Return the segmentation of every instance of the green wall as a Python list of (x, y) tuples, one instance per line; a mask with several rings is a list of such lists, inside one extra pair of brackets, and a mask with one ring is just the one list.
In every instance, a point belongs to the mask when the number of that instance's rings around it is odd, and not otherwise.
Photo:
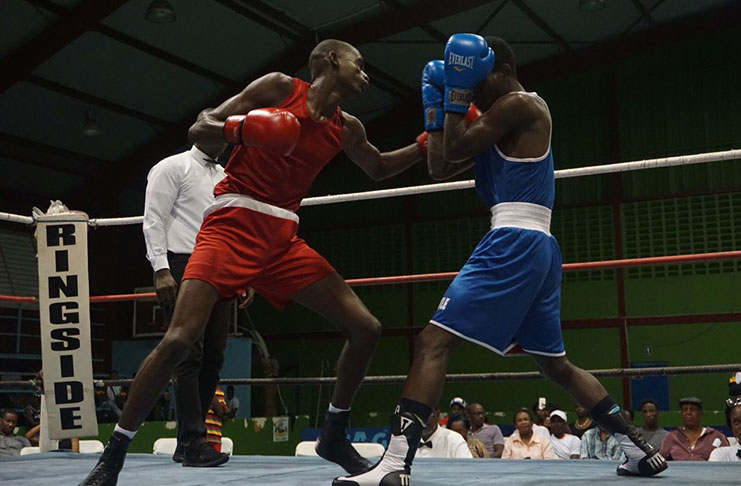
[[(547, 99), (554, 121), (553, 146), (557, 169), (673, 155), (696, 153), (738, 147), (741, 140), (741, 91), (737, 90), (741, 67), (741, 29), (731, 29), (698, 39), (673, 44), (527, 85)], [(557, 181), (557, 199), (552, 228), (560, 243), (565, 263), (618, 258), (618, 240), (625, 258), (741, 249), (741, 167), (737, 161)], [(347, 278), (458, 270), (486, 228), (489, 215), (472, 190), (301, 209), (301, 235)], [(624, 271), (625, 317), (739, 312), (738, 292), (741, 270), (737, 261), (632, 268)], [(664, 362), (673, 365), (741, 362), (738, 344), (741, 337), (739, 322), (629, 326), (627, 355), (630, 362)], [(320, 318), (294, 306), (280, 313), (258, 300), (251, 313), (286, 376), (334, 375), (334, 364), (343, 341), (338, 338), (310, 333), (332, 328)], [(425, 325), (448, 283), (434, 283), (356, 288), (359, 296), (387, 329)], [(583, 320), (620, 317), (617, 271), (599, 270), (564, 274), (562, 319)], [(508, 423), (511, 411), (544, 395), (571, 410), (573, 400), (545, 380), (447, 385), (442, 400), (458, 395), (481, 402), (492, 412), (502, 412), (494, 421)], [(569, 359), (586, 368), (613, 368), (622, 365), (618, 328), (567, 329), (564, 333)], [(371, 183), (354, 165), (340, 158), (322, 173), (314, 186), (313, 195), (358, 191), (431, 182), (421, 166), (381, 184)], [(528, 358), (501, 358), (473, 345), (465, 344), (451, 358), (450, 373), (534, 370)], [(354, 405), (355, 425), (384, 424), (400, 393), (401, 385), (364, 386)], [(684, 395), (696, 395), (705, 400), (707, 410), (721, 409), (728, 376), (722, 374), (670, 377), (670, 402)], [(410, 345), (406, 336), (383, 337), (369, 374), (406, 374)], [(328, 403), (328, 387), (282, 387), (283, 396), (291, 413), (314, 415)], [(411, 142), (421, 126), (397, 126), (376, 143), (384, 149)], [(608, 390), (619, 400), (625, 399), (620, 379), (604, 380)], [(280, 338), (280, 334), (306, 332), (300, 337)], [(670, 411), (665, 417), (670, 424), (677, 416)]]

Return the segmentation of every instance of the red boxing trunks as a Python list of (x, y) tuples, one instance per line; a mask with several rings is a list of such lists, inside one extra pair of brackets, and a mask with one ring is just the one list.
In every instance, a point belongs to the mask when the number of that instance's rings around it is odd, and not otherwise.
[(298, 217), (292, 212), (237, 194), (226, 194), (216, 197), (216, 202), (208, 209), (197, 238), (194, 250), (188, 262), (183, 279), (196, 279), (211, 284), (226, 301), (244, 293), (249, 286), (279, 309), (289, 304), (292, 295), (335, 271), (331, 265), (302, 239), (297, 237)]

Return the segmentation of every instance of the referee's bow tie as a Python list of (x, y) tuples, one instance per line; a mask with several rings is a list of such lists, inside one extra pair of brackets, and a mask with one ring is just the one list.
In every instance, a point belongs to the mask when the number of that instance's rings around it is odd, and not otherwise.
[(432, 443), (429, 439), (428, 441), (420, 442), (418, 448), (428, 447), (431, 448), (433, 447)]

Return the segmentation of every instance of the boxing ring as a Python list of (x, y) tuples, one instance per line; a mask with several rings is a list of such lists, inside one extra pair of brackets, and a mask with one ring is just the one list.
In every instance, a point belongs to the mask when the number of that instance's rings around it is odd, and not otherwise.
[[(725, 485), (738, 485), (741, 468), (737, 463), (671, 463), (668, 470), (653, 478), (622, 478), (615, 475), (616, 462), (605, 461), (476, 460), (419, 458), (413, 464), (413, 486), (487, 485), (498, 484), (515, 486), (574, 485), (656, 485), (687, 486), (700, 484)], [(228, 486), (328, 486), (334, 477), (344, 474), (340, 468), (319, 458), (263, 456), (233, 456), (228, 463), (217, 468), (185, 468), (172, 462), (169, 457), (140, 454), (129, 454), (118, 484), (122, 486), (160, 485), (201, 486), (216, 484)], [(68, 453), (47, 453), (0, 460), (0, 477), (5, 486), (75, 486), (91, 470), (97, 460), (97, 456)]]
[[(623, 483), (642, 484), (657, 481), (672, 485), (709, 484), (741, 484), (741, 465), (728, 463), (670, 463), (669, 470), (654, 478), (620, 478), (615, 474), (616, 462), (598, 461), (537, 461), (503, 460), (480, 461), (420, 458), (413, 463), (414, 486), (438, 486), (456, 484), (491, 484), (496, 482), (515, 485)], [(167, 483), (192, 486), (212, 484), (318, 485), (330, 483), (332, 478), (343, 474), (339, 467), (316, 458), (265, 456), (233, 456), (227, 464), (216, 469), (184, 468), (172, 462), (170, 457), (144, 454), (129, 454), (119, 480), (119, 485), (163, 484)], [(97, 460), (97, 455), (52, 452), (18, 457), (0, 459), (0, 482), (5, 486), (75, 485), (86, 476)], [(741, 149), (719, 152), (654, 159), (556, 171), (556, 179), (741, 159)], [(741, 259), (741, 250), (702, 253), (571, 263), (563, 264), (563, 272)], [(311, 206), (473, 188), (473, 180), (307, 198), (301, 206)], [(729, 372), (741, 370), (741, 363), (729, 364), (706, 364), (680, 367), (622, 368), (591, 370), (598, 377), (628, 377)], [(457, 271), (354, 279), (346, 280), (351, 287), (451, 280)], [(223, 385), (332, 385), (334, 377), (303, 377), (299, 378), (247, 378), (222, 380)], [(481, 382), (542, 379), (538, 372), (448, 374), (446, 382)], [(155, 293), (89, 296), (90, 303), (155, 300)], [(141, 224), (143, 217), (95, 218), (86, 221), (88, 225), (98, 227)], [(403, 383), (405, 375), (368, 376), (363, 385)], [(0, 220), (28, 225), (35, 225), (37, 218), (0, 212)], [(0, 301), (21, 305), (37, 302), (36, 296), (0, 296)], [(33, 381), (0, 381), (1, 387), (29, 387)], [(132, 380), (102, 380), (107, 385), (128, 385)]]

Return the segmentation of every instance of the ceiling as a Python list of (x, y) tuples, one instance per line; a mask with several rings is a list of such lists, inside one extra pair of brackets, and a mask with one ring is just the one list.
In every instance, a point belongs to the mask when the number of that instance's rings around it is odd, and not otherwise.
[[(305, 58), (317, 40), (336, 37), (355, 44), (365, 58), (371, 85), (364, 95), (342, 106), (366, 122), (391, 114), (401, 106), (418, 105), (420, 67), (428, 60), (440, 57), (443, 44), (453, 32), (471, 32), (500, 36), (513, 43), (520, 66), (533, 66), (574, 53), (586, 52), (676, 23), (733, 11), (740, 3), (728, 0), (606, 0), (606, 8), (595, 12), (580, 10), (577, 0), (168, 0), (178, 15), (174, 23), (154, 24), (144, 18), (150, 0), (1, 0), (0, 5), (0, 159), (0, 199), (41, 203), (58, 198), (65, 201), (94, 193), (99, 199), (127, 192), (140, 199), (145, 171), (161, 158), (185, 147), (187, 128), (201, 109), (216, 105), (262, 74), (276, 70), (306, 78)], [(82, 129), (87, 113), (91, 111), (102, 133), (96, 136), (83, 136)]]

